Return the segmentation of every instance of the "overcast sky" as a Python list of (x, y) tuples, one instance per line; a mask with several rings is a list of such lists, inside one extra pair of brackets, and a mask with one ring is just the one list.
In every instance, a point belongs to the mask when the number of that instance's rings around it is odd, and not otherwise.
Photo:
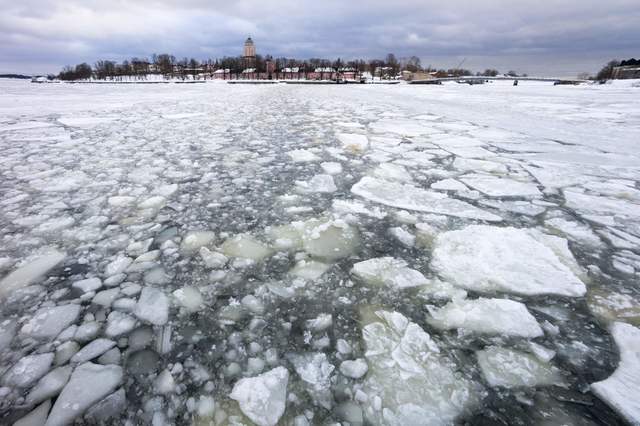
[(398, 57), (417, 55), (423, 64), (446, 68), (454, 67), (465, 58), (464, 67), (475, 71), (494, 66), (503, 72), (510, 70), (540, 75), (573, 76), (582, 71), (595, 72), (606, 60), (640, 56), (640, 0), (365, 0), (147, 0), (0, 0), (0, 72), (42, 73), (59, 71), (63, 65), (84, 62), (92, 64), (98, 59), (122, 60), (132, 56), (148, 57), (153, 53), (171, 53), (178, 57), (212, 58), (240, 54), (245, 39), (249, 34), (256, 43), (258, 53), (301, 58), (318, 57), (351, 59), (383, 57), (391, 51)]

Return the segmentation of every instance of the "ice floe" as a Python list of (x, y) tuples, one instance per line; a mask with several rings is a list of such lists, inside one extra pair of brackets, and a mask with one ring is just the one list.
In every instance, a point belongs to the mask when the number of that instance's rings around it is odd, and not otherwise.
[(553, 294), (568, 296), (583, 296), (586, 291), (585, 285), (577, 275), (579, 268), (564, 239), (544, 234), (534, 229), (518, 229), (511, 227), (502, 228), (484, 225), (472, 225), (460, 230), (443, 232), (436, 237), (431, 266), (441, 277), (455, 285), (466, 289), (484, 293), (507, 292), (524, 295)]
[(490, 334), (533, 338), (542, 336), (543, 332), (535, 318), (531, 315), (523, 303), (505, 299), (493, 299), (481, 298), (474, 300), (455, 300), (440, 308), (429, 308), (430, 317), (428, 321), (430, 325), (440, 329), (463, 329), (482, 334)]
[(387, 181), (365, 176), (351, 188), (351, 192), (366, 199), (389, 206), (410, 210), (425, 212), (497, 222), (503, 219), (495, 214), (484, 211), (465, 202), (451, 198), (444, 194), (425, 190), (421, 188), (410, 185)]

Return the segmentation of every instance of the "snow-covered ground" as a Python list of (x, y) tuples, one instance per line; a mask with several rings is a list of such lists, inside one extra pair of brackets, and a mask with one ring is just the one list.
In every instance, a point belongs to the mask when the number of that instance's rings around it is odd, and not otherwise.
[(404, 425), (494, 422), (498, 424), (640, 424), (640, 359), (637, 346), (640, 322), (640, 90), (626, 83), (572, 87), (540, 83), (423, 86), (395, 85), (298, 86), (290, 85), (38, 85), (0, 80), (0, 423), (63, 425), (71, 422), (123, 424), (273, 425), (342, 424)]

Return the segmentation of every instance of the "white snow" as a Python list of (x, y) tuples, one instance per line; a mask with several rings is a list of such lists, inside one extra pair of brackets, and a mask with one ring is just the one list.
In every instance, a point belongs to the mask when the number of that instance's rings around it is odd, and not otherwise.
[(566, 240), (554, 236), (546, 235), (534, 229), (518, 229), (511, 227), (504, 228), (482, 225), (472, 225), (461, 230), (444, 232), (436, 237), (431, 266), (441, 277), (455, 285), (467, 289), (484, 293), (507, 292), (524, 295), (553, 294), (568, 296), (583, 296), (586, 291), (585, 284), (575, 275), (579, 268), (567, 246)]
[(259, 426), (275, 426), (285, 411), (289, 373), (284, 367), (278, 367), (255, 377), (241, 379), (235, 384), (229, 398), (238, 401), (241, 411), (252, 421)]
[(640, 329), (626, 323), (616, 322), (610, 326), (610, 331), (620, 352), (620, 363), (612, 375), (605, 380), (591, 384), (591, 390), (622, 416), (631, 424), (640, 424), (640, 400), (636, 397), (640, 392), (640, 342)]

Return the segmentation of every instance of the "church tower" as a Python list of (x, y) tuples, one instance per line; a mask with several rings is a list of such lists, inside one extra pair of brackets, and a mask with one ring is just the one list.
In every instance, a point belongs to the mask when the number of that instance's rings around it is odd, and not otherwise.
[(250, 36), (248, 37), (244, 44), (243, 56), (244, 68), (255, 68), (256, 62), (256, 51), (254, 43)]

